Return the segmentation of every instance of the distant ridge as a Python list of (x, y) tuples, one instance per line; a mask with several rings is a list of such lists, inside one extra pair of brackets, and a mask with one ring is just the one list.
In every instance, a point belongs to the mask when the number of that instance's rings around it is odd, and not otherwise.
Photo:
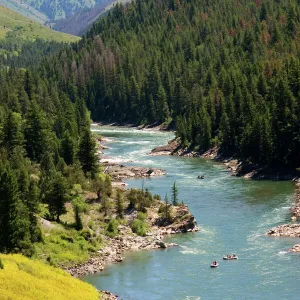
[(49, 25), (56, 30), (74, 35), (80, 36), (86, 32), (96, 20), (100, 18), (102, 14), (113, 7), (117, 3), (124, 3), (132, 1), (130, 0), (63, 0), (52, 1), (50, 0), (0, 0), (0, 4), (39, 23)]
[(34, 20), (36, 22), (41, 23), (43, 24), (50, 20), (49, 19), (46, 15), (20, 0), (0, 0), (0, 5), (2, 5), (21, 14), (30, 19)]
[(12, 10), (0, 5), (0, 40), (6, 37), (7, 33), (12, 32), (18, 36), (23, 38), (26, 40), (34, 40), (38, 38), (45, 40), (61, 42), (74, 42), (79, 40), (78, 37), (67, 34), (60, 32), (55, 31), (48, 27), (44, 25), (38, 23)]

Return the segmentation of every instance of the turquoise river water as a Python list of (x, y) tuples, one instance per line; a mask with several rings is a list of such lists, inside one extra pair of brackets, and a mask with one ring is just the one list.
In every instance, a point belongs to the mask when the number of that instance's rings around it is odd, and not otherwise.
[[(149, 190), (164, 197), (167, 192), (170, 196), (170, 187), (175, 180), (179, 188), (179, 197), (187, 204), (196, 218), (201, 230), (201, 232), (171, 236), (169, 240), (181, 246), (162, 250), (127, 252), (123, 263), (109, 266), (104, 272), (91, 276), (87, 276), (82, 279), (101, 289), (105, 289), (117, 294), (124, 300), (167, 300), (242, 299), (258, 300), (263, 299), (300, 299), (300, 255), (287, 253), (287, 250), (300, 240), (289, 238), (272, 238), (264, 235), (270, 228), (290, 221), (290, 208), (294, 199), (294, 184), (289, 182), (255, 181), (233, 177), (223, 165), (210, 160), (194, 158), (162, 157), (154, 157), (146, 155), (154, 146), (164, 145), (173, 137), (173, 133), (149, 131), (113, 127), (93, 127), (93, 130), (100, 131), (102, 135), (114, 139), (113, 143), (107, 145), (112, 148), (104, 154), (110, 156), (125, 164), (165, 168), (168, 174), (163, 177), (146, 179), (144, 183)], [(239, 261), (222, 261), (222, 255), (235, 252), (239, 257)], [(142, 187), (142, 179), (131, 179), (126, 181), (130, 187)], [(216, 269), (210, 269), (211, 260), (218, 260), (220, 266)], [(205, 180), (197, 180), (198, 174), (205, 174)]]

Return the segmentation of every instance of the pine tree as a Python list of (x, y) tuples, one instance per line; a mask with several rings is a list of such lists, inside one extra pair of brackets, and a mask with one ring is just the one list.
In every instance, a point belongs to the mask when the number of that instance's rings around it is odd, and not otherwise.
[(103, 212), (104, 210), (104, 214), (106, 217), (108, 213), (110, 208), (110, 202), (108, 197), (105, 193), (104, 196), (102, 198), (102, 206), (101, 208)]
[(41, 160), (43, 154), (47, 148), (46, 127), (47, 127), (41, 111), (37, 104), (32, 103), (30, 108), (26, 117), (25, 129), (24, 134), (25, 132), (25, 138), (26, 142), (25, 145), (27, 154), (29, 158), (37, 162)]
[(77, 231), (78, 229), (78, 231), (83, 229), (82, 219), (81, 218), (80, 214), (80, 210), (79, 206), (75, 205), (74, 204), (74, 208), (75, 222), (75, 227)]
[(96, 153), (96, 144), (94, 139), (89, 128), (86, 128), (82, 133), (79, 145), (78, 157), (80, 162), (82, 166), (82, 169), (86, 175), (87, 174), (90, 173), (93, 177), (95, 176), (98, 170), (98, 159)]
[(51, 181), (48, 189), (45, 194), (45, 201), (48, 205), (50, 214), (53, 219), (56, 219), (57, 222), (60, 222), (60, 216), (66, 212), (65, 205), (65, 204), (69, 199), (68, 190), (67, 185), (65, 179), (62, 175), (61, 173), (57, 172), (54, 177)]
[(31, 243), (40, 242), (43, 240), (41, 228), (40, 228), (38, 220), (39, 206), (39, 198), (40, 192), (36, 183), (34, 180), (31, 180), (25, 202), (28, 209), (29, 215), (30, 227)]
[(119, 218), (123, 219), (124, 215), (124, 201), (123, 196), (120, 190), (118, 190), (117, 193), (116, 206), (117, 214)]
[(0, 219), (0, 252), (21, 252), (30, 257), (34, 251), (33, 247), (30, 241), (30, 224), (28, 210), (26, 206), (20, 201), (16, 176), (8, 164), (0, 166), (0, 212), (1, 210)]
[(171, 218), (170, 209), (169, 202), (167, 194), (166, 194), (164, 199), (165, 203), (165, 218), (166, 220), (170, 220)]
[(72, 198), (72, 201), (73, 209), (75, 217), (75, 229), (77, 230), (81, 230), (83, 229), (83, 225), (82, 221), (81, 216), (80, 214), (86, 210), (86, 204), (82, 196), (83, 191), (82, 190), (81, 186), (79, 184), (75, 184), (71, 192), (73, 200)]
[(63, 138), (61, 141), (61, 154), (64, 160), (67, 165), (71, 165), (74, 163), (75, 159), (75, 142), (68, 131), (64, 133)]
[(91, 184), (92, 190), (92, 191), (96, 192), (97, 196), (97, 200), (100, 201), (101, 199), (102, 194), (105, 190), (105, 184), (101, 177), (98, 174), (93, 180)]
[(178, 189), (176, 185), (176, 182), (174, 182), (174, 183), (171, 190), (172, 200), (172, 202), (173, 206), (177, 206), (179, 205), (178, 194)]
[(111, 180), (110, 176), (107, 175), (105, 178), (104, 185), (104, 190), (106, 194), (110, 197), (112, 193), (112, 187)]
[(21, 115), (10, 111), (4, 123), (2, 131), (2, 142), (3, 146), (7, 149), (10, 154), (12, 153), (15, 147), (22, 146), (24, 142), (24, 137), (21, 128), (22, 119)]

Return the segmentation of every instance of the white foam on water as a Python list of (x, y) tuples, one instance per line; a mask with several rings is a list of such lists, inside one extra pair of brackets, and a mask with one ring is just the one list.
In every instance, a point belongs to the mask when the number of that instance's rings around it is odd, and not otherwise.
[(105, 162), (110, 163), (114, 164), (112, 163), (120, 163), (133, 162), (133, 160), (121, 158), (116, 157), (114, 158), (103, 158), (99, 161), (103, 163)]
[(288, 251), (280, 251), (277, 255), (281, 256), (289, 253)]
[(118, 140), (117, 143), (127, 144), (130, 145), (144, 145), (152, 143), (149, 141), (132, 141)]
[(140, 160), (136, 162), (139, 164), (148, 164), (146, 165), (154, 164), (154, 161), (152, 160)]
[(180, 253), (184, 254), (195, 255), (203, 255), (207, 253), (205, 250), (194, 248), (190, 248), (186, 246), (182, 246), (180, 247), (184, 250), (180, 250)]
[(284, 202), (283, 206), (272, 209), (274, 210), (269, 211), (266, 213), (261, 217), (261, 222), (256, 226), (259, 228), (266, 228), (271, 227), (282, 222), (290, 213), (291, 202), (293, 201), (292, 197), (287, 197)]
[(201, 297), (199, 296), (186, 296), (186, 300), (201, 300)]

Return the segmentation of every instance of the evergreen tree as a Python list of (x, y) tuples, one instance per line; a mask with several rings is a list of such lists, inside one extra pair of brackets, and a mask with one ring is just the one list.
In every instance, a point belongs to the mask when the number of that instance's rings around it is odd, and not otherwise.
[(104, 215), (107, 216), (110, 208), (110, 202), (108, 196), (105, 194), (102, 198), (102, 204), (101, 208), (103, 212), (104, 210)]
[(119, 218), (123, 219), (124, 215), (124, 201), (123, 196), (120, 190), (118, 190), (117, 193), (116, 206), (117, 214)]
[(83, 225), (82, 221), (81, 216), (80, 214), (86, 210), (86, 204), (82, 196), (82, 192), (83, 192), (81, 187), (79, 184), (75, 184), (71, 192), (73, 200), (72, 198), (72, 201), (73, 209), (75, 217), (75, 226), (76, 230), (81, 230), (83, 229)]
[(0, 252), (21, 252), (30, 257), (34, 251), (33, 247), (30, 241), (30, 224), (28, 210), (24, 204), (20, 200), (16, 176), (8, 164), (0, 166), (0, 212), (1, 210), (0, 219)]
[(174, 182), (174, 183), (171, 190), (172, 200), (173, 207), (174, 206), (178, 206), (179, 204), (178, 193), (178, 189), (176, 185), (176, 182)]
[(69, 198), (67, 185), (65, 180), (61, 173), (57, 172), (51, 181), (48, 189), (45, 194), (45, 201), (48, 205), (50, 214), (50, 216), (58, 222), (60, 222), (60, 216), (66, 212), (65, 205)]
[(61, 142), (61, 153), (62, 157), (67, 165), (71, 165), (74, 163), (75, 159), (75, 153), (76, 153), (75, 143), (74, 139), (73, 139), (68, 131), (64, 133), (63, 138)]
[(166, 193), (164, 200), (165, 202), (165, 218), (166, 220), (170, 220), (171, 218), (170, 207), (168, 197)]
[(26, 117), (25, 130), (25, 139), (26, 143), (25, 144), (27, 154), (29, 158), (37, 162), (41, 160), (42, 156), (46, 149), (47, 142), (46, 135), (46, 124), (41, 111), (37, 104), (32, 103), (30, 108)]
[(40, 192), (36, 183), (34, 180), (31, 180), (29, 185), (28, 194), (25, 201), (29, 213), (30, 229), (31, 242), (33, 243), (37, 242), (41, 242), (43, 239), (41, 230), (39, 224), (38, 220), (39, 206), (39, 198)]
[(79, 145), (78, 157), (83, 169), (84, 173), (86, 174), (90, 173), (93, 177), (95, 176), (98, 170), (98, 159), (96, 153), (96, 144), (94, 138), (93, 138), (90, 130), (86, 128), (82, 133)]
[(3, 146), (7, 149), (9, 153), (12, 153), (15, 147), (22, 146), (24, 142), (24, 139), (23, 134), (21, 129), (21, 125), (22, 119), (20, 114), (10, 111), (7, 117), (3, 126), (2, 133), (2, 142)]

